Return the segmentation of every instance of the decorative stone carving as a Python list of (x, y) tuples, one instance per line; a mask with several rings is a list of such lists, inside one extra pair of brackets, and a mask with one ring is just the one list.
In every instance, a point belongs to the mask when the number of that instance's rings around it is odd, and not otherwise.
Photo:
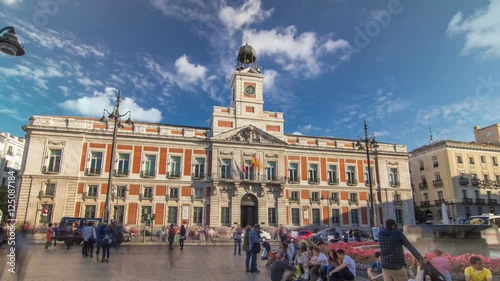
[(220, 151), (220, 155), (231, 155), (232, 157), (233, 153), (232, 151), (230, 152)]
[(225, 139), (227, 140), (243, 142), (252, 143), (271, 143), (274, 141), (269, 138), (265, 136), (260, 132), (256, 130), (255, 131), (253, 127), (248, 127), (238, 132), (238, 133), (227, 138)]
[(278, 158), (278, 154), (265, 154), (265, 157), (268, 158)]
[(398, 166), (398, 162), (388, 162), (389, 165)]
[(65, 145), (65, 141), (56, 142), (52, 141), (48, 141), (48, 144), (51, 145), (59, 146), (63, 146)]

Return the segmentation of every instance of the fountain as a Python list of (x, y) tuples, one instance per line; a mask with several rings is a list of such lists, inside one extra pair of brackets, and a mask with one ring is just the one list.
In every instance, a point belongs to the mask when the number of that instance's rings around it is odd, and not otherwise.
[(487, 242), (482, 237), (481, 232), (493, 226), (490, 225), (468, 225), (450, 224), (446, 206), (443, 202), (442, 209), (443, 224), (439, 225), (431, 225), (427, 224), (417, 225), (406, 225), (403, 230), (409, 241), (422, 253), (426, 253), (431, 252), (435, 249), (439, 249), (452, 255), (459, 255), (472, 253), (489, 257), (489, 251)]

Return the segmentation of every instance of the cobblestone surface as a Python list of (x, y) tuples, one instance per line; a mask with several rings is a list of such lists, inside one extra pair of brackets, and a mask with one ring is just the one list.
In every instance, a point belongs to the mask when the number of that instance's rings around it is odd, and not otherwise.
[[(256, 274), (245, 273), (244, 260), (246, 256), (232, 256), (232, 247), (226, 246), (201, 247), (197, 246), (185, 246), (184, 250), (180, 251), (178, 246), (169, 251), (167, 246), (151, 245), (137, 246), (127, 245), (111, 249), (110, 263), (101, 263), (96, 261), (95, 257), (87, 259), (81, 257), (81, 247), (75, 246), (69, 250), (65, 250), (61, 245), (55, 250), (45, 251), (43, 244), (35, 244), (31, 247), (27, 272), (19, 280), (34, 281), (46, 281), (63, 280), (67, 281), (88, 280), (128, 281), (145, 280), (172, 280), (181, 281), (202, 280), (207, 281), (270, 280), (269, 270), (265, 268), (265, 261), (258, 260), (258, 267), (262, 273)], [(2, 274), (0, 280), (18, 280), (13, 274), (6, 272), (5, 262), (2, 262)]]

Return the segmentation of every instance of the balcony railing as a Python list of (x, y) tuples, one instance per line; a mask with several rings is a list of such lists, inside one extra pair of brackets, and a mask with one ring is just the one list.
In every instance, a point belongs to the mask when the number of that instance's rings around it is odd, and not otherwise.
[(436, 201), (435, 199), (435, 204), (436, 206), (440, 206), (446, 201), (443, 199), (438, 199)]
[(330, 197), (329, 199), (330, 203), (334, 204), (332, 203), (338, 203), (340, 202), (339, 197)]
[(230, 181), (239, 180), (240, 178), (240, 176), (236, 174), (237, 175), (234, 175), (230, 173), (216, 173), (212, 174), (212, 180), (225, 181)]
[(130, 175), (129, 174), (129, 170), (120, 169), (116, 169), (115, 171), (114, 169), (114, 176), (118, 177), (122, 177)]
[(263, 181), (274, 183), (285, 183), (285, 178), (284, 176), (272, 175), (264, 175), (263, 177)]
[(191, 178), (194, 180), (204, 180), (205, 178), (205, 174), (204, 172), (201, 172), (197, 173), (192, 173)]
[(316, 197), (317, 198), (310, 198), (310, 203), (320, 203), (321, 202), (320, 198)]
[(358, 180), (350, 180), (349, 182), (349, 180), (346, 182), (348, 186), (353, 186), (358, 185)]
[(296, 184), (300, 183), (300, 177), (288, 177), (288, 183), (292, 184)]
[(170, 179), (179, 178), (181, 177), (181, 172), (179, 171), (177, 172), (168, 172), (166, 173), (166, 177)]
[(89, 167), (91, 168), (86, 168), (85, 170), (85, 174), (88, 175), (100, 175), (101, 173), (101, 168), (99, 167)]
[(484, 186), (492, 186), (493, 185), (493, 181), (488, 179), (489, 180), (484, 180), (483, 183)]
[[(364, 185), (365, 183), (365, 186), (369, 187), (370, 185), (370, 181), (369, 180), (365, 180)], [(375, 183), (375, 182), (372, 178), (371, 184), (374, 185)]]
[(142, 172), (141, 170), (140, 176), (143, 178), (150, 178), (155, 177), (156, 173), (155, 172), (157, 171), (151, 170), (143, 170)]
[(313, 178), (308, 178), (308, 183), (311, 184), (318, 184), (320, 183), (320, 179), (317, 177)]
[(337, 179), (331, 179), (329, 178), (327, 182), (329, 185), (337, 185), (339, 184), (339, 180)]
[(151, 193), (142, 193), (140, 194), (139, 195), (139, 200), (152, 200), (153, 198), (153, 194)]
[(486, 200), (484, 199), (476, 199), (476, 205), (486, 205)]
[(473, 186), (479, 186), (481, 182), (479, 179), (472, 179), (471, 182)]
[(55, 191), (49, 190), (50, 191), (45, 190), (47, 191), (39, 191), (38, 198), (54, 198), (55, 196)]
[(48, 174), (59, 173), (60, 171), (60, 167), (58, 166), (44, 166), (42, 170), (43, 173)]
[(473, 199), (471, 198), (463, 198), (462, 201), (463, 204), (470, 205), (474, 204)]
[(419, 183), (419, 188), (423, 190), (428, 189), (428, 185), (427, 182), (424, 181), (424, 182)]
[(443, 187), (443, 182), (440, 178), (440, 180), (434, 180), (433, 182), (433, 186), (436, 187)]
[(420, 205), (422, 206), (420, 207), (429, 207), (431, 205), (430, 202), (431, 201), (421, 201)]
[(498, 200), (496, 199), (488, 199), (488, 205), (493, 206), (498, 205)]
[(468, 178), (462, 178), (464, 177), (460, 178), (459, 179), (459, 184), (462, 185), (469, 185), (470, 182)]
[(290, 203), (294, 202), (298, 202), (296, 203), (300, 202), (300, 199), (298, 197), (290, 197), (289, 200)]
[(97, 198), (98, 194), (98, 192), (97, 191), (93, 192), (86, 191), (88, 192), (84, 192), (82, 196), (84, 200), (88, 198), (92, 198), (93, 199)]
[(348, 201), (349, 204), (358, 204), (359, 202), (358, 198), (349, 198)]
[(389, 183), (391, 187), (400, 187), (400, 182), (398, 181), (390, 181)]

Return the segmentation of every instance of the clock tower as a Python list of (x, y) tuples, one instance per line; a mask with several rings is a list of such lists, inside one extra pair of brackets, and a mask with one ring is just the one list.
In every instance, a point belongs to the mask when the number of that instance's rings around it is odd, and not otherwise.
[(221, 133), (248, 125), (252, 125), (275, 136), (283, 136), (283, 113), (264, 111), (264, 92), (263, 85), (265, 76), (261, 72), (256, 62), (257, 58), (256, 51), (250, 45), (246, 44), (239, 49), (236, 68), (231, 78), (231, 107), (214, 107), (214, 111), (212, 115), (211, 124), (213, 135), (217, 135)]

